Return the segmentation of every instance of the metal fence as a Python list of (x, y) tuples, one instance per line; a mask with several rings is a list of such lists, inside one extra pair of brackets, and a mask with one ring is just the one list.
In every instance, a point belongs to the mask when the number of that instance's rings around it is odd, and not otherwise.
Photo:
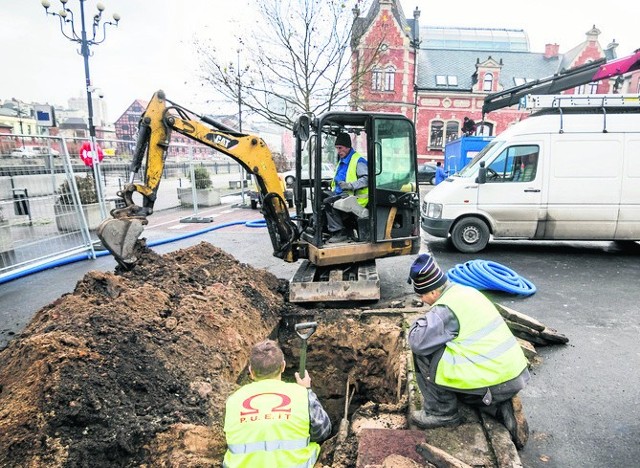
[[(129, 181), (131, 155), (126, 151), (132, 143), (118, 140), (97, 140), (105, 159), (90, 168), (80, 157), (84, 140), (49, 136), (13, 135), (0, 134), (0, 284), (56, 262), (76, 256), (95, 258), (98, 241), (94, 231), (119, 201), (117, 193)], [(197, 185), (195, 177), (219, 174), (229, 174), (229, 187), (241, 178), (241, 166), (225, 156), (216, 157), (210, 154), (201, 160), (195, 159), (202, 156), (202, 145), (179, 145), (167, 159), (161, 185), (163, 196), (158, 198), (154, 209), (159, 210), (181, 205), (180, 193)], [(134, 181), (139, 181), (144, 168), (134, 176)], [(204, 167), (207, 171), (198, 171), (197, 167)], [(197, 213), (197, 204), (193, 207)]]

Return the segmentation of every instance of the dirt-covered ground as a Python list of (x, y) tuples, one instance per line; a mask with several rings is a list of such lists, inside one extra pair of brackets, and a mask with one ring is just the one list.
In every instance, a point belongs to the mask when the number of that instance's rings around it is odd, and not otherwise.
[[(298, 308), (286, 302), (287, 283), (266, 272), (238, 262), (232, 256), (206, 243), (160, 256), (146, 249), (139, 264), (130, 272), (89, 272), (71, 294), (67, 294), (40, 310), (25, 330), (0, 353), (0, 466), (41, 467), (185, 466), (220, 466), (225, 447), (222, 425), (225, 399), (245, 380), (248, 352), (253, 344), (268, 337), (279, 339), (287, 355), (289, 375), (297, 370), (300, 342), (292, 327), (297, 322), (318, 320), (318, 329), (308, 342), (307, 368), (312, 376), (312, 385), (331, 414), (336, 431), (343, 416), (347, 380), (356, 391), (351, 409), (365, 403), (400, 405), (405, 376), (401, 324), (395, 320), (371, 317), (347, 318), (337, 310), (318, 311)], [(324, 464), (336, 466), (353, 466), (357, 441), (338, 443), (335, 438), (323, 447)], [(333, 460), (334, 446), (342, 446), (342, 452)]]

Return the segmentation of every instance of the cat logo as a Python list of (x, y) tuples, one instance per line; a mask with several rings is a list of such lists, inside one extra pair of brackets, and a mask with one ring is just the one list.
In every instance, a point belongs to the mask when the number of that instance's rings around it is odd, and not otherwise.
[(238, 140), (229, 138), (217, 133), (208, 133), (205, 138), (215, 144), (215, 145), (222, 146), (227, 149), (230, 149), (234, 147), (238, 144)]

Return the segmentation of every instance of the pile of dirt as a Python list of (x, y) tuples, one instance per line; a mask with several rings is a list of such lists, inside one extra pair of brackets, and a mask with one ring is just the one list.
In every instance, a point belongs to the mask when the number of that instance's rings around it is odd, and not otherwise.
[(0, 466), (7, 466), (196, 466), (209, 463), (218, 464), (225, 450), (224, 435), (221, 431), (225, 398), (236, 388), (247, 362), (250, 345), (272, 334), (289, 307), (282, 296), (287, 284), (269, 273), (240, 263), (224, 252), (205, 242), (194, 247), (159, 256), (147, 250), (134, 271), (117, 273), (89, 272), (77, 285), (73, 293), (65, 295), (39, 311), (25, 330), (0, 353)]
[[(0, 466), (60, 467), (145, 466), (220, 466), (226, 446), (222, 429), (226, 397), (247, 380), (246, 367), (251, 345), (268, 337), (280, 340), (289, 365), (285, 375), (290, 379), (299, 362), (301, 341), (294, 331), (293, 323), (317, 319), (319, 313), (323, 321), (308, 342), (307, 368), (312, 376), (312, 385), (334, 421), (335, 433), (343, 416), (347, 381), (355, 392), (351, 409), (368, 401), (396, 403), (406, 382), (400, 319), (385, 320), (373, 317), (346, 318), (341, 311), (303, 309), (286, 302), (287, 282), (238, 261), (225, 252), (204, 242), (196, 246), (160, 256), (143, 248), (139, 262), (133, 271), (89, 272), (72, 291), (40, 310), (25, 330), (0, 353)], [(351, 441), (352, 448), (340, 456), (342, 463), (332, 462), (331, 443), (322, 452), (332, 466), (354, 466), (357, 441)]]

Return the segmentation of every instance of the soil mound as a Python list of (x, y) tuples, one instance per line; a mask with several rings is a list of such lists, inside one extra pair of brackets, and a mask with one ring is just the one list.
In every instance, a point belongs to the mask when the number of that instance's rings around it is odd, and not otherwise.
[(134, 271), (90, 272), (77, 285), (74, 292), (63, 296), (38, 312), (27, 328), (0, 353), (0, 466), (34, 467), (91, 466), (204, 466), (219, 465), (225, 449), (224, 435), (221, 430), (226, 397), (237, 387), (247, 362), (250, 345), (272, 334), (283, 315), (293, 308), (282, 298), (288, 284), (269, 273), (240, 263), (227, 253), (206, 243), (161, 256), (146, 250)]

